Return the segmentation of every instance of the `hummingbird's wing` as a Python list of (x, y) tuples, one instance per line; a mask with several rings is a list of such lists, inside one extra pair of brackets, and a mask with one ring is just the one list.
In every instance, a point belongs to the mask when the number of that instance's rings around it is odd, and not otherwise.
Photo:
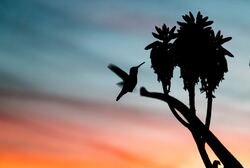
[(117, 85), (122, 88), (124, 85), (124, 81), (120, 81), (122, 82), (118, 82)]
[(115, 65), (114, 64), (110, 64), (109, 63), (108, 68), (112, 71), (122, 79), (125, 80), (127, 77), (128, 79), (128, 74), (121, 69)]

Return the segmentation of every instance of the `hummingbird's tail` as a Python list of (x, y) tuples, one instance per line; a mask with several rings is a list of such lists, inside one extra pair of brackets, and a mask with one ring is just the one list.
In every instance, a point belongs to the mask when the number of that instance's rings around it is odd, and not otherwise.
[(126, 91), (122, 90), (117, 97), (116, 100), (117, 102), (124, 94), (128, 93)]

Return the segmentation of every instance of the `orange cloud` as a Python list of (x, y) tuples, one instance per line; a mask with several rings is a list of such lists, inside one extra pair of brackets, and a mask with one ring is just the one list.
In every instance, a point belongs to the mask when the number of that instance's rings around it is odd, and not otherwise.
[[(114, 168), (118, 167), (141, 168), (160, 168), (167, 167), (171, 168), (194, 167), (204, 167), (195, 145), (189, 132), (182, 127), (174, 118), (162, 113), (151, 113), (141, 109), (137, 109), (107, 105), (100, 103), (93, 103), (76, 101), (58, 97), (39, 97), (37, 94), (33, 100), (32, 96), (20, 96), (1, 97), (0, 116), (0, 167), (9, 168), (32, 167), (61, 168), (67, 167)], [(215, 133), (229, 148), (245, 166), (249, 165), (248, 156), (249, 146), (248, 144), (250, 136), (235, 132), (226, 132), (216, 128)], [(234, 135), (237, 135), (237, 141), (232, 140)]]

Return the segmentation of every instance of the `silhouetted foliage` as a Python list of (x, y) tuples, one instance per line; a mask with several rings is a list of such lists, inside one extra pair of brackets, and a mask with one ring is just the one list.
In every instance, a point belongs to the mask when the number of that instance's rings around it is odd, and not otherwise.
[(156, 26), (155, 28), (157, 32), (157, 33), (152, 32), (153, 36), (158, 39), (158, 40), (150, 44), (146, 47), (145, 48), (146, 50), (151, 49), (151, 51), (150, 55), (152, 67), (157, 75), (158, 82), (159, 81), (166, 85), (164, 86), (168, 93), (170, 89), (170, 87), (171, 79), (173, 75), (174, 64), (173, 55), (171, 51), (172, 45), (171, 40), (175, 39), (176, 38), (175, 29), (176, 27), (171, 28), (171, 29), (164, 24), (163, 24), (162, 28), (160, 28)]
[[(195, 18), (191, 12), (188, 14), (182, 16), (184, 21), (177, 21), (179, 27), (175, 33), (176, 27), (170, 28), (163, 24), (162, 28), (155, 26), (156, 32), (152, 34), (157, 40), (145, 47), (146, 50), (151, 49), (150, 55), (152, 67), (157, 75), (158, 81), (162, 82), (164, 93), (165, 94), (151, 93), (142, 88), (140, 93), (145, 96), (159, 99), (167, 102), (172, 112), (177, 119), (181, 123), (191, 131), (200, 153), (206, 167), (216, 167), (221, 163), (217, 160), (211, 163), (205, 148), (205, 142), (207, 142), (223, 163), (224, 166), (242, 167), (241, 165), (221, 143), (214, 137), (212, 141), (206, 139), (206, 135), (198, 130), (203, 129), (209, 129), (211, 117), (213, 93), (220, 83), (224, 78), (224, 74), (228, 71), (226, 55), (232, 57), (234, 56), (221, 45), (231, 40), (231, 37), (224, 37), (219, 30), (216, 34), (212, 27), (213, 21), (210, 21), (207, 16), (205, 18), (199, 11)], [(180, 77), (183, 79), (184, 89), (189, 91), (189, 108), (185, 107), (185, 105), (176, 100), (174, 102), (169, 94), (171, 83), (171, 79), (173, 76), (173, 71), (176, 66), (180, 67)], [(201, 84), (200, 91), (206, 93), (207, 101), (207, 113), (205, 125), (202, 124), (195, 114), (195, 85), (200, 81)], [(177, 114), (176, 109), (180, 112), (187, 121), (185, 121)], [(184, 108), (178, 108), (178, 104)], [(192, 112), (191, 116), (187, 111)]]
[(200, 77), (201, 81), (201, 91), (205, 91), (207, 94), (209, 91), (213, 91), (212, 92), (216, 89), (219, 84), (219, 82), (223, 80), (224, 78), (224, 72), (225, 74), (228, 70), (227, 63), (225, 56), (227, 55), (233, 57), (233, 55), (228, 51), (224, 48), (221, 45), (228, 41), (232, 39), (229, 37), (223, 38), (223, 36), (219, 30), (215, 36), (214, 31), (211, 31), (211, 35), (210, 39), (211, 43), (209, 47), (210, 49), (207, 54), (204, 55), (204, 61), (206, 61), (206, 63), (202, 66), (201, 71)]
[(189, 15), (183, 15), (184, 22), (176, 22), (181, 26), (178, 30), (177, 38), (174, 43), (174, 53), (176, 58), (176, 62), (180, 69), (184, 84), (184, 89), (191, 87), (201, 80), (201, 92), (205, 91), (207, 93), (208, 90), (214, 91), (219, 84), (220, 81), (224, 79), (224, 73), (228, 71), (227, 66), (227, 62), (224, 55), (234, 56), (230, 52), (223, 48), (222, 45), (223, 44), (231, 39), (231, 37), (224, 38), (219, 31), (215, 36), (214, 30), (210, 27), (214, 21), (209, 21), (207, 17), (203, 17), (199, 11), (195, 19), (191, 12), (189, 12)]
[(234, 56), (221, 45), (232, 39), (230, 37), (223, 38), (219, 30), (216, 35), (210, 26), (214, 22), (208, 20), (208, 17), (203, 17), (199, 11), (195, 19), (192, 13), (190, 11), (188, 15), (183, 15), (184, 22), (177, 22), (180, 27), (177, 31), (179, 33), (175, 33), (176, 27), (170, 28), (163, 24), (162, 28), (155, 26), (156, 32), (151, 34), (158, 39), (144, 48), (147, 50), (151, 49), (150, 57), (151, 59), (152, 67), (157, 75), (159, 81), (166, 82), (167, 86), (170, 86), (170, 81), (173, 75), (174, 66), (179, 66), (181, 71), (181, 76), (183, 80), (185, 90), (194, 85), (200, 80), (201, 82), (201, 91), (207, 93), (208, 89), (214, 91), (219, 84), (220, 81), (224, 79), (224, 73), (228, 72), (227, 66), (227, 62), (225, 58), (226, 55), (233, 57)]
[(205, 55), (209, 54), (209, 48), (211, 41), (209, 40), (211, 32), (211, 27), (207, 27), (213, 23), (212, 21), (207, 21), (208, 17), (203, 18), (203, 17), (199, 12), (197, 15), (196, 20), (190, 11), (189, 15), (184, 15), (183, 18), (185, 22), (177, 22), (180, 26), (178, 33), (177, 38), (174, 43), (174, 52), (176, 59), (177, 64), (180, 68), (181, 72), (181, 76), (183, 79), (184, 85), (184, 89), (188, 89), (194, 85), (199, 81), (200, 71), (202, 69), (203, 65), (207, 63), (204, 58), (208, 56)]

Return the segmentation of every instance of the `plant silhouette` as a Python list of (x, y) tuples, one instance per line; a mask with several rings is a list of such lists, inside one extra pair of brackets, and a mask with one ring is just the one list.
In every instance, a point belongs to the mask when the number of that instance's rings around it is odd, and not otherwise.
[[(215, 90), (223, 79), (225, 74), (228, 70), (226, 56), (234, 57), (231, 53), (222, 46), (225, 43), (231, 40), (231, 37), (225, 37), (225, 39), (219, 30), (216, 34), (212, 27), (213, 21), (210, 21), (207, 16), (205, 18), (199, 11), (195, 17), (190, 11), (189, 14), (183, 15), (182, 17), (184, 21), (178, 21), (179, 28), (176, 31), (176, 27), (169, 28), (164, 23), (161, 28), (156, 26), (156, 33), (151, 33), (157, 40), (145, 47), (146, 50), (151, 50), (150, 55), (152, 67), (157, 76), (157, 80), (162, 83), (163, 93), (149, 92), (143, 86), (140, 91), (140, 95), (161, 100), (167, 103), (171, 111), (178, 121), (190, 131), (194, 139), (204, 164), (208, 168), (216, 168), (221, 162), (225, 168), (243, 168), (241, 164), (229, 151), (209, 129), (212, 111), (212, 103)], [(170, 95), (171, 87), (171, 79), (173, 76), (174, 67), (179, 67), (180, 71), (180, 76), (183, 80), (184, 90), (188, 90), (189, 106), (186, 105), (174, 97)], [(196, 114), (195, 101), (195, 87), (200, 81), (200, 92), (206, 94), (207, 101), (206, 118), (204, 123), (200, 120)], [(209, 146), (216, 155), (218, 159), (211, 162), (204, 144)]]
[(162, 82), (164, 92), (167, 93), (170, 91), (171, 82), (170, 81), (173, 75), (174, 63), (174, 58), (171, 50), (172, 46), (171, 40), (175, 39), (176, 37), (175, 30), (176, 26), (171, 29), (170, 29), (164, 24), (162, 27), (162, 29), (157, 27), (157, 25), (155, 28), (157, 32), (158, 33), (152, 33), (153, 36), (158, 39), (158, 40), (150, 44), (146, 47), (145, 48), (146, 50), (151, 49), (151, 53), (150, 55), (152, 66), (152, 67), (157, 75), (157, 77), (158, 81)]
[[(153, 68), (158, 75), (158, 79), (162, 82), (163, 90), (167, 90), (163, 86), (168, 86), (167, 91), (164, 91), (164, 95), (169, 96), (172, 75), (173, 73), (174, 67), (178, 66), (180, 69), (181, 78), (183, 79), (184, 89), (189, 91), (189, 108), (185, 107), (187, 112), (183, 114), (183, 108), (178, 108), (176, 105), (182, 103), (176, 100), (171, 102), (168, 97), (148, 92), (142, 89), (141, 95), (160, 99), (167, 102), (172, 112), (179, 121), (191, 131), (201, 156), (206, 167), (213, 167), (205, 148), (205, 143), (207, 143), (217, 155), (225, 167), (242, 167), (240, 163), (233, 156), (223, 145), (224, 149), (218, 150), (220, 145), (215, 145), (213, 141), (219, 141), (213, 134), (213, 136), (216, 140), (211, 141), (208, 142), (210, 131), (205, 129), (209, 129), (211, 118), (213, 93), (220, 83), (224, 78), (224, 74), (228, 71), (227, 62), (225, 56), (227, 55), (232, 57), (234, 56), (221, 45), (232, 39), (229, 37), (223, 38), (220, 31), (215, 34), (211, 26), (213, 21), (208, 20), (208, 16), (204, 17), (198, 11), (196, 19), (190, 11), (188, 15), (183, 15), (184, 22), (177, 22), (179, 28), (175, 34), (175, 27), (173, 27), (170, 32), (164, 23), (162, 29), (156, 28), (158, 34), (153, 33), (154, 37), (162, 41), (156, 41), (146, 47), (145, 49), (151, 49), (151, 53), (150, 56)], [(205, 124), (202, 123), (195, 114), (195, 86), (200, 81), (201, 83), (200, 91), (206, 93), (207, 101), (207, 114)], [(182, 115), (182, 117), (177, 113), (178, 110)], [(185, 117), (186, 121), (181, 118)], [(201, 133), (200, 129), (204, 129)], [(185, 106), (183, 103), (181, 106)]]
[(216, 160), (214, 160), (213, 163), (212, 167), (213, 166), (212, 168), (218, 168), (218, 165), (220, 165), (220, 161)]

